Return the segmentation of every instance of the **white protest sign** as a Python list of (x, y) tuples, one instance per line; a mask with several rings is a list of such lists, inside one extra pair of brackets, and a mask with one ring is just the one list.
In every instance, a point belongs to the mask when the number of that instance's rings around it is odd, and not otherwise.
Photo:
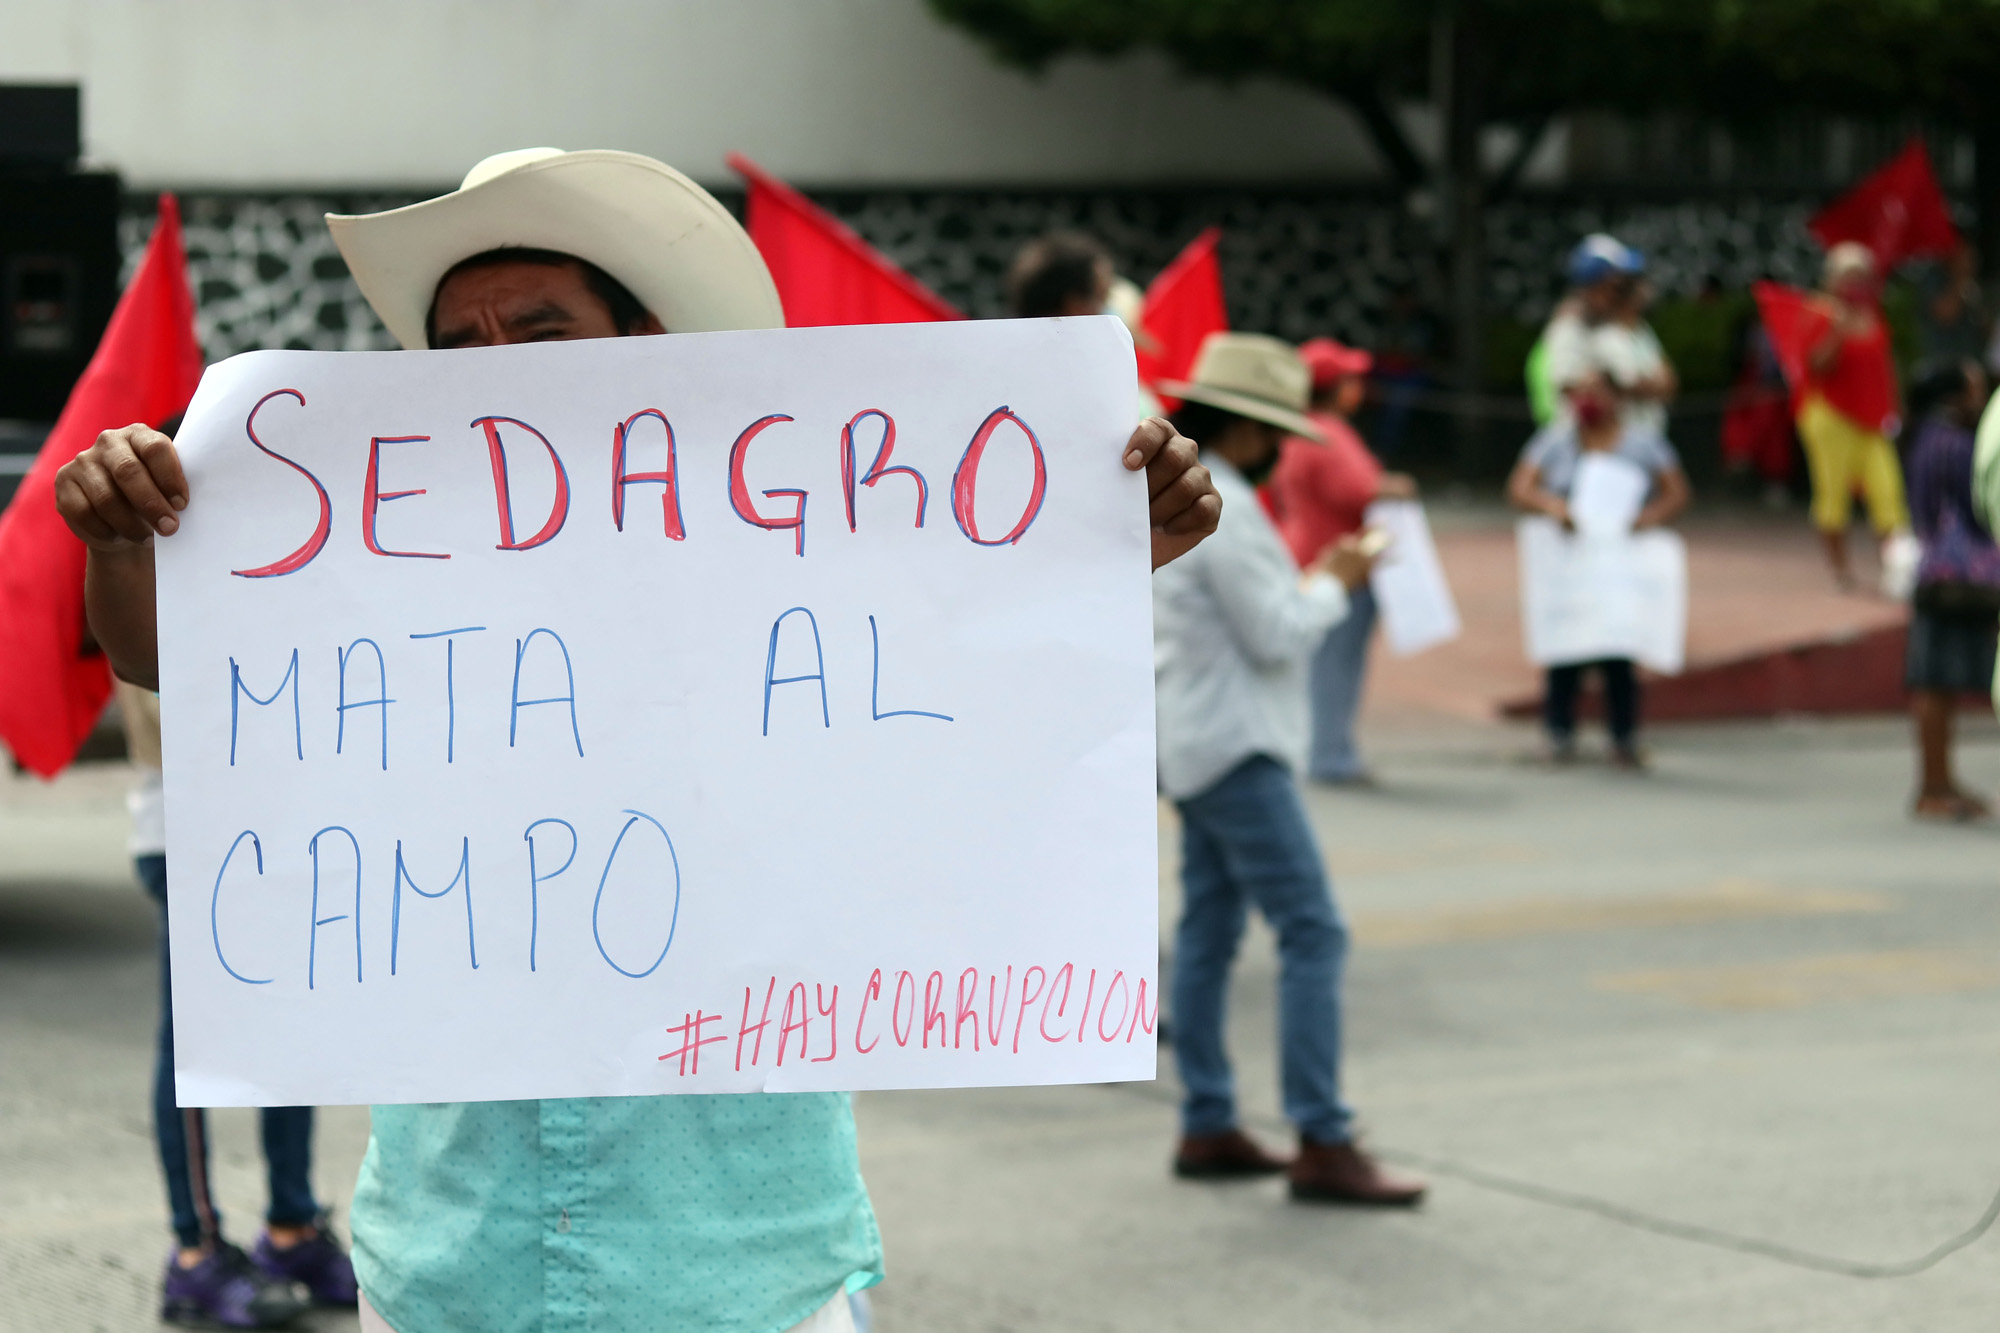
[(194, 493), (180, 532), (157, 547), (179, 1099), (189, 1105), (315, 1104), (1151, 1079), (1158, 1003), (1155, 767), (1146, 482), (1119, 461), (1132, 424), (1130, 336), (1109, 317), (642, 337), (442, 352), (246, 354), (210, 368), (177, 439)]
[(1587, 537), (1618, 537), (1631, 532), (1653, 482), (1645, 469), (1628, 459), (1600, 451), (1582, 450), (1567, 505), (1575, 531)]
[(1462, 628), (1458, 610), (1439, 558), (1423, 506), (1419, 501), (1390, 499), (1373, 501), (1366, 512), (1366, 526), (1383, 531), (1392, 539), (1373, 570), (1370, 581), (1384, 625), (1385, 639), (1396, 656), (1409, 656), (1457, 638)]
[(1664, 674), (1677, 674), (1684, 665), (1687, 610), (1686, 548), (1678, 534), (1661, 528), (1618, 536), (1590, 536), (1568, 533), (1553, 519), (1538, 516), (1521, 519), (1517, 527), (1524, 639), (1530, 660), (1540, 667), (1627, 657)]

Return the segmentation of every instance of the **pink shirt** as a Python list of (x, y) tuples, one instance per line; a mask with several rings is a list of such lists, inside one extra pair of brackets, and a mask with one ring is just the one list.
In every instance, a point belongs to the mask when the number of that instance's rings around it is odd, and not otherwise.
[(1296, 436), (1287, 438), (1265, 493), (1267, 506), (1293, 556), (1302, 567), (1333, 542), (1362, 529), (1366, 507), (1378, 496), (1382, 468), (1352, 427), (1343, 417), (1315, 412), (1310, 416), (1326, 435), (1324, 444)]

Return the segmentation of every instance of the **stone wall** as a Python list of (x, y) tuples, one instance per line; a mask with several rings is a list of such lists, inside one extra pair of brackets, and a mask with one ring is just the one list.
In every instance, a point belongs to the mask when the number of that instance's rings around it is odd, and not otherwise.
[[(859, 190), (816, 192), (818, 201), (959, 308), (978, 318), (1004, 314), (1004, 269), (1021, 243), (1054, 227), (1084, 229), (1105, 241), (1125, 273), (1144, 284), (1208, 224), (1225, 229), (1220, 252), (1232, 325), (1298, 340), (1326, 333), (1366, 346), (1376, 344), (1395, 291), (1413, 291), (1420, 315), (1401, 326), (1433, 329), (1434, 360), (1446, 362), (1436, 234), (1387, 196), (1355, 191), (1214, 188), (1177, 190)], [(1399, 406), (1374, 408), (1362, 423), (1375, 447), (1396, 464), (1431, 478), (1484, 486), (1505, 471), (1532, 428), (1519, 388), (1520, 365), (1536, 329), (1561, 291), (1562, 258), (1581, 235), (1609, 229), (1646, 251), (1664, 296), (1692, 297), (1712, 283), (1737, 296), (1718, 304), (1684, 302), (1655, 314), (1689, 389), (1675, 406), (1672, 434), (1698, 482), (1719, 470), (1717, 435), (1732, 327), (1748, 314), (1743, 289), (1760, 276), (1810, 284), (1820, 253), (1804, 227), (1820, 198), (1799, 194), (1696, 194), (1673, 200), (1626, 195), (1524, 195), (1489, 210), (1491, 311), (1486, 392), (1473, 403), (1475, 425), (1453, 415), (1466, 404), (1437, 385), (1399, 392)], [(182, 198), (186, 237), (203, 343), (212, 359), (255, 348), (368, 349), (394, 345), (351, 283), (321, 219), (322, 213), (368, 211), (408, 203), (413, 196), (197, 193)], [(129, 265), (150, 230), (152, 199), (134, 197), (123, 229)]]
[[(1224, 227), (1221, 256), (1233, 326), (1299, 339), (1326, 333), (1365, 345), (1374, 339), (1394, 286), (1408, 283), (1437, 307), (1434, 233), (1388, 198), (1352, 192), (1198, 189), (1131, 191), (862, 191), (822, 193), (819, 201), (958, 307), (979, 318), (1004, 314), (1002, 275), (1010, 257), (1025, 240), (1057, 226), (1090, 231), (1108, 244), (1124, 272), (1144, 283), (1205, 225)], [(189, 194), (181, 201), (203, 340), (211, 358), (262, 347), (361, 349), (389, 346), (389, 338), (356, 292), (320, 218), (327, 211), (366, 211), (409, 202), (409, 196)], [(1816, 271), (1817, 249), (1803, 227), (1817, 201), (1746, 196), (1677, 202), (1529, 196), (1494, 207), (1489, 215), (1490, 293), (1496, 315), (1527, 324), (1538, 323), (1559, 291), (1561, 258), (1579, 236), (1610, 229), (1649, 253), (1662, 292), (1691, 295), (1710, 278), (1733, 290), (1764, 274), (1803, 283)], [(134, 197), (123, 230), (129, 258), (150, 229), (153, 200)]]

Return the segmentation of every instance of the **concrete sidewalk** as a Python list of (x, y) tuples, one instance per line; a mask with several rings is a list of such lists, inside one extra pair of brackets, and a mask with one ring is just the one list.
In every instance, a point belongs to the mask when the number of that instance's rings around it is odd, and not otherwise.
[[(1153, 1085), (864, 1095), (859, 1102), (864, 1163), (882, 1218), (891, 1275), (875, 1301), (882, 1333), (1012, 1330), (1408, 1330), (1412, 1333), (1973, 1332), (1996, 1326), (2000, 1235), (1989, 1236), (1912, 1277), (1861, 1278), (1823, 1266), (1914, 1259), (1971, 1226), (2000, 1187), (2000, 879), (2000, 832), (1912, 825), (1903, 815), (1911, 762), (1901, 722), (1675, 729), (1661, 736), (1658, 774), (1634, 780), (1591, 765), (1551, 774), (1514, 763), (1525, 733), (1431, 718), (1426, 726), (1369, 733), (1386, 785), (1379, 793), (1311, 793), (1310, 807), (1358, 938), (1349, 984), (1349, 1089), (1375, 1145), (1439, 1173), (1427, 1208), (1393, 1216), (1294, 1207), (1273, 1182), (1218, 1187), (1173, 1181), (1165, 1169), (1174, 1129), (1170, 1056)], [(47, 1333), (148, 1328), (166, 1233), (145, 1113), (154, 1003), (151, 914), (123, 859), (122, 774), (100, 767), (50, 787), (0, 782), (0, 1326)], [(1231, 1019), (1247, 1120), (1277, 1141), (1271, 943), (1259, 928), (1246, 943)], [(219, 1193), (240, 1236), (251, 1235), (262, 1189), (251, 1114), (219, 1115)], [(344, 1107), (322, 1115), (318, 1177), (327, 1200), (344, 1207), (366, 1135), (366, 1112)], [(1965, 750), (1969, 779), (2000, 788), (2000, 738), (1984, 726)], [(1162, 812), (1162, 922), (1175, 908), (1172, 816)], [(352, 1318), (319, 1316), (316, 1329), (353, 1328)]]
[[(1172, 1085), (863, 1098), (868, 1164), (890, 1241), (892, 1279), (880, 1298), (884, 1329), (1292, 1329), (1645, 1331), (1976, 1330), (1994, 1327), (2000, 1236), (1990, 1236), (1915, 1276), (1868, 1278), (1824, 1270), (1913, 1260), (1972, 1226), (2000, 1189), (2000, 1142), (1990, 1109), (2000, 1090), (2000, 920), (1993, 830), (1912, 826), (1900, 814), (1909, 761), (1900, 724), (1846, 723), (1794, 727), (1684, 728), (1665, 741), (1658, 775), (1631, 780), (1594, 767), (1548, 774), (1512, 762), (1518, 740), (1495, 729), (1432, 734), (1420, 748), (1375, 738), (1388, 785), (1379, 793), (1312, 793), (1311, 807), (1359, 941), (1351, 978), (1349, 1087), (1375, 1145), (1438, 1176), (1423, 1212), (1383, 1215), (1290, 1206), (1276, 1184), (1213, 1187), (1169, 1179)], [(1272, 945), (1261, 933), (1247, 943), (1231, 1026), (1249, 1121), (1276, 1139)], [(1991, 787), (2000, 767), (1990, 727), (1970, 754), (1969, 773)]]

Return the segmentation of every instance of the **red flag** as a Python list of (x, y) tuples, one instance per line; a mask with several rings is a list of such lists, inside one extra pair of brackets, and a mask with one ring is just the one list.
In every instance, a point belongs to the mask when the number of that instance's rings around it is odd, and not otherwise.
[(875, 249), (849, 227), (738, 153), (729, 155), (726, 163), (748, 182), (747, 228), (772, 274), (782, 302), (788, 327), (961, 320), (961, 313)]
[(1922, 139), (1913, 137), (1901, 152), (1815, 216), (1807, 226), (1828, 249), (1840, 242), (1857, 241), (1872, 250), (1884, 274), (1909, 257), (1950, 254), (1962, 245)]
[(1753, 283), (1753, 294), (1777, 359), (1790, 388), (1794, 413), (1809, 390), (1823, 397), (1829, 405), (1854, 422), (1870, 431), (1891, 431), (1896, 409), (1895, 372), (1885, 329), (1878, 321), (1876, 337), (1845, 343), (1832, 369), (1818, 378), (1812, 375), (1807, 363), (1809, 350), (1830, 332), (1833, 317), (1824, 300), (1813, 293), (1772, 282)]
[(1778, 362), (1792, 394), (1795, 406), (1807, 383), (1807, 354), (1810, 337), (1823, 318), (1814, 307), (1812, 293), (1777, 282), (1760, 281), (1753, 284), (1752, 293)]
[(176, 199), (162, 194), (156, 228), (137, 272), (121, 297), (98, 346), (11, 504), (0, 515), (0, 737), (24, 766), (47, 779), (66, 767), (93, 727), (111, 691), (111, 670), (102, 654), (85, 650), (84, 547), (68, 530), (54, 506), (55, 470), (90, 445), (101, 431), (139, 422), (158, 425), (186, 409), (202, 373), (203, 360), (196, 334)]
[(1166, 379), (1186, 380), (1202, 343), (1209, 334), (1229, 328), (1216, 249), (1222, 233), (1220, 227), (1210, 227), (1197, 236), (1147, 287), (1141, 324), (1158, 344), (1157, 351), (1138, 351), (1139, 378), (1150, 385)]

